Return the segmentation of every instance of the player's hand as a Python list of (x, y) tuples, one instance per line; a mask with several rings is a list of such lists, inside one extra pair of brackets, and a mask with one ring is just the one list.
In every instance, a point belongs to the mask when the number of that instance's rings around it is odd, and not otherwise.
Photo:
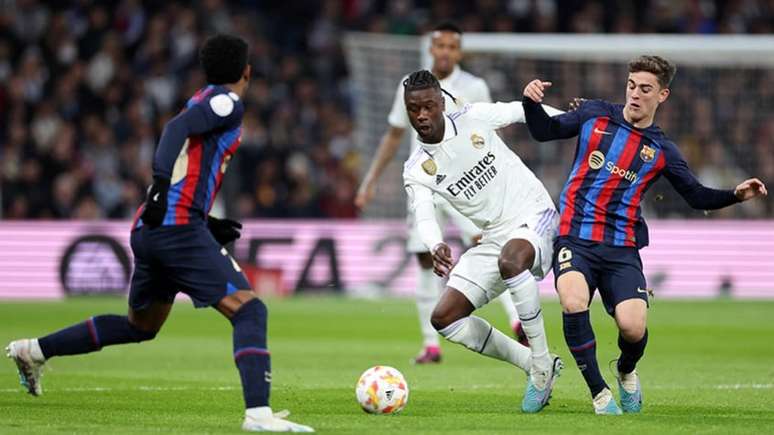
[(579, 97), (575, 97), (569, 102), (568, 107), (568, 111), (574, 111), (579, 109), (582, 104), (587, 100)]
[(739, 200), (744, 201), (760, 196), (767, 196), (767, 190), (763, 182), (756, 178), (752, 178), (744, 181), (735, 188), (734, 194)]
[(355, 198), (355, 204), (357, 208), (361, 210), (365, 208), (367, 204), (371, 201), (375, 193), (375, 187), (372, 183), (364, 182), (359, 188)]
[(551, 82), (547, 82), (536, 79), (527, 84), (527, 85), (524, 89), (523, 95), (528, 98), (537, 103), (542, 103), (544, 96), (544, 91), (553, 84)]
[(453, 264), (450, 247), (446, 243), (442, 242), (434, 247), (432, 251), (433, 265), (433, 270), (435, 274), (441, 277), (446, 277), (452, 268)]
[(141, 218), (143, 222), (151, 228), (156, 228), (162, 224), (167, 211), (167, 196), (170, 184), (170, 180), (162, 177), (154, 177), (154, 182), (148, 189), (144, 209)]
[(228, 219), (219, 219), (208, 215), (207, 220), (207, 225), (210, 232), (218, 243), (223, 246), (227, 245), (237, 239), (241, 236), (240, 230), (242, 229), (242, 224), (236, 221)]

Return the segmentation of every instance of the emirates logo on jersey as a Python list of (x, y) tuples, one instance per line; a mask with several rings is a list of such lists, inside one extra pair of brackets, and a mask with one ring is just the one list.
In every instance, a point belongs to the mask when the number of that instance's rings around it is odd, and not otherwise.
[(467, 199), (470, 200), (480, 191), (496, 176), (498, 172), (496, 168), (493, 164), (497, 157), (490, 151), (472, 168), (463, 173), (459, 180), (450, 184), (446, 189), (452, 196), (456, 197), (461, 194)]

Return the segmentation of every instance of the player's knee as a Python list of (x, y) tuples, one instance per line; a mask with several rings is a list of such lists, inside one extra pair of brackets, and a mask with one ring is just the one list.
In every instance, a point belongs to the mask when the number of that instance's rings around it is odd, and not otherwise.
[(584, 298), (579, 295), (571, 294), (563, 295), (560, 299), (561, 305), (564, 312), (569, 314), (581, 312), (588, 310), (588, 301)]
[(503, 248), (498, 259), (498, 267), (502, 278), (507, 279), (518, 275), (526, 270), (531, 268), (534, 258), (534, 252), (530, 243), (524, 240), (510, 240)]
[(453, 310), (444, 309), (437, 306), (434, 310), (431, 316), (431, 324), (437, 331), (441, 331), (461, 317), (458, 314), (453, 312)]
[(142, 329), (136, 326), (129, 322), (129, 329), (131, 337), (134, 342), (140, 342), (152, 340), (154, 339), (159, 331), (158, 329)]
[(256, 323), (260, 325), (265, 325), (268, 314), (268, 310), (265, 304), (258, 298), (251, 298), (251, 299), (243, 303), (234, 313), (230, 320), (233, 325), (243, 322), (247, 322)]
[(618, 321), (619, 330), (621, 335), (626, 341), (631, 343), (635, 343), (639, 341), (644, 337), (646, 328), (645, 322), (633, 320), (629, 321)]

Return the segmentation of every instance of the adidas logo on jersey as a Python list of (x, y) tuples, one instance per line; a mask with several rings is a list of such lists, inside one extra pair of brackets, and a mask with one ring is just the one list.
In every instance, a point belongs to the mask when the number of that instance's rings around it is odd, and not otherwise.
[(435, 178), (436, 185), (438, 185), (445, 180), (446, 176), (447, 175), (439, 174), (437, 175), (436, 176), (436, 180)]

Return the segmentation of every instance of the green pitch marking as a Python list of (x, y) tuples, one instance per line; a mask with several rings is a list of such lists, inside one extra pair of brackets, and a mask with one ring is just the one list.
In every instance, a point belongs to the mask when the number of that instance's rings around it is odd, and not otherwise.
[[(519, 406), (525, 385), (525, 374), (510, 366), (444, 342), (444, 363), (433, 366), (411, 366), (408, 361), (419, 349), (419, 334), (413, 303), (404, 300), (368, 301), (333, 298), (301, 298), (268, 301), (273, 374), (272, 404), (275, 410), (290, 409), (292, 420), (311, 425), (321, 433), (361, 433), (484, 434), (527, 432), (554, 433), (614, 433), (767, 433), (774, 427), (774, 302), (694, 301), (657, 300), (649, 313), (650, 343), (640, 367), (645, 401), (642, 415), (616, 417), (595, 417), (586, 388), (563, 340), (559, 307), (555, 302), (545, 302), (544, 311), (550, 346), (567, 364), (550, 404), (540, 415), (522, 415)], [(54, 358), (43, 376), (44, 395), (37, 399), (22, 392), (11, 360), (0, 363), (0, 433), (240, 433), (242, 401), (238, 375), (232, 359), (230, 324), (213, 310), (195, 310), (187, 303), (178, 303), (161, 333), (153, 342), (114, 347), (87, 356)], [(118, 299), (79, 299), (58, 303), (0, 303), (0, 341), (4, 346), (10, 339), (40, 335), (100, 313), (124, 313), (125, 301)], [(411, 392), (407, 408), (397, 416), (370, 416), (361, 411), (354, 398), (354, 382), (365, 369), (376, 364), (392, 365), (405, 373)], [(612, 321), (596, 302), (592, 308), (600, 365), (609, 384), (616, 389), (607, 362), (617, 357), (616, 335)], [(482, 315), (506, 332), (508, 326), (499, 305), (482, 309)]]

